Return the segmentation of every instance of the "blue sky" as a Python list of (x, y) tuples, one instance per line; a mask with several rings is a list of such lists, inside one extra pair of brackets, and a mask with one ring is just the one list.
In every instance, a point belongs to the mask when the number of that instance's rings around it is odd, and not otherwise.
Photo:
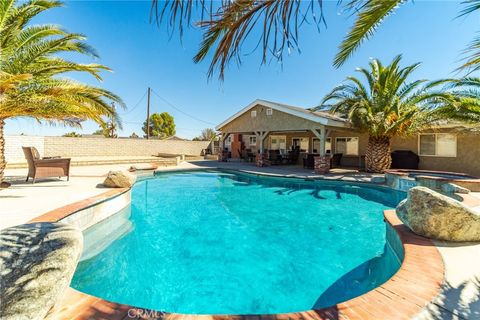
[[(97, 61), (113, 69), (114, 73), (103, 73), (104, 81), (99, 84), (121, 96), (129, 108), (120, 111), (124, 129), (119, 134), (126, 137), (133, 132), (142, 135), (141, 124), (146, 118), (146, 98), (138, 104), (149, 86), (164, 99), (152, 94), (151, 113), (167, 111), (174, 116), (177, 127), (177, 135), (188, 138), (196, 136), (202, 129), (221, 122), (257, 98), (271, 100), (303, 107), (315, 106), (330, 89), (354, 72), (355, 67), (366, 66), (370, 58), (378, 58), (388, 63), (396, 54), (403, 54), (403, 63), (422, 62), (422, 66), (414, 75), (418, 78), (435, 79), (454, 76), (453, 70), (458, 66), (462, 51), (479, 29), (480, 15), (476, 13), (466, 17), (455, 19), (462, 6), (458, 1), (417, 1), (404, 5), (392, 16), (387, 19), (373, 38), (367, 42), (339, 69), (332, 68), (332, 63), (337, 47), (353, 23), (353, 19), (339, 9), (335, 1), (326, 2), (325, 11), (328, 28), (322, 27), (320, 33), (312, 24), (301, 27), (300, 44), (301, 53), (293, 52), (280, 64), (274, 61), (267, 65), (260, 66), (259, 52), (245, 55), (242, 66), (230, 65), (223, 83), (214, 78), (207, 80), (208, 61), (196, 65), (192, 60), (201, 39), (200, 29), (192, 28), (187, 30), (182, 42), (176, 37), (169, 38), (168, 34), (149, 21), (150, 1), (68, 1), (63, 8), (55, 9), (41, 15), (35, 22), (59, 24), (71, 32), (79, 32), (88, 36), (88, 43), (96, 48), (101, 57)], [(40, 125), (29, 119), (12, 119), (7, 121), (6, 134), (60, 135), (74, 129), (57, 126)], [(94, 123), (86, 122), (83, 129), (74, 131), (89, 134), (99, 127)], [(68, 76), (96, 85), (96, 80), (89, 77), (72, 74)], [(78, 57), (76, 61), (91, 62), (90, 58)], [(173, 109), (165, 100), (183, 112)]]

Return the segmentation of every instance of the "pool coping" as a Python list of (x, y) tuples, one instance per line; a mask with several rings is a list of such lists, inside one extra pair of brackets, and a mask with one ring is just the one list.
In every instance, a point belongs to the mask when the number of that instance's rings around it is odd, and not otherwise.
[[(385, 221), (395, 230), (401, 241), (404, 251), (404, 259), (398, 271), (385, 283), (362, 295), (330, 307), (299, 312), (282, 314), (252, 315), (198, 315), (167, 313), (112, 302), (80, 292), (70, 287), (66, 291), (61, 299), (50, 311), (45, 319), (175, 319), (186, 319), (199, 320), (209, 318), (234, 320), (251, 318), (262, 319), (313, 319), (387, 319), (410, 318), (422, 311), (438, 294), (444, 279), (444, 264), (441, 255), (431, 240), (415, 234), (406, 227), (399, 219), (394, 210), (385, 210), (384, 215)], [(130, 190), (130, 188), (109, 189), (103, 193), (48, 212), (31, 220), (30, 222), (51, 222), (60, 220), (81, 210), (98, 204), (116, 197)], [(357, 181), (343, 181), (347, 182), (362, 183)]]
[[(414, 172), (420, 173), (413, 178), (414, 179), (417, 177), (421, 178), (434, 180), (439, 181), (464, 182), (480, 183), (480, 178), (470, 175), (462, 173), (443, 171), (426, 170), (394, 169), (385, 170), (385, 174), (390, 174), (402, 177), (409, 177), (410, 172)], [(442, 173), (448, 175), (456, 176), (461, 177), (465, 178), (448, 178), (440, 176), (435, 176), (432, 174), (437, 174)], [(427, 175), (430, 173), (431, 175)]]

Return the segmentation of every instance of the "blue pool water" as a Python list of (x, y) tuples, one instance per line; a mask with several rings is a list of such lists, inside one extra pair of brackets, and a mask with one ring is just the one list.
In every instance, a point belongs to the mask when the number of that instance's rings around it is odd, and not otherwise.
[[(126, 210), (85, 231), (85, 252), (72, 281), (73, 288), (108, 300), (161, 311), (194, 314), (259, 314), (292, 312), (329, 306), (367, 292), (389, 279), (399, 269), (401, 257), (391, 248), (397, 246), (399, 241), (383, 221), (383, 210), (393, 207), (405, 197), (404, 193), (388, 189), (340, 183), (257, 177), (249, 175), (207, 171), (158, 175), (154, 178), (138, 182), (133, 188), (131, 211)], [(386, 240), (386, 233), (396, 243), (391, 245)]]

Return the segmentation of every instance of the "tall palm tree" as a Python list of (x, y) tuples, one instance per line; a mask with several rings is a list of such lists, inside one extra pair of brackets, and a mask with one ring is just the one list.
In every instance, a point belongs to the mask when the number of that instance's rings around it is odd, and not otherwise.
[[(152, 0), (152, 16), (160, 26), (164, 19), (171, 29), (178, 28), (181, 35), (184, 28), (194, 22), (204, 30), (200, 48), (194, 58), (195, 62), (203, 61), (212, 52), (208, 75), (211, 76), (218, 71), (220, 79), (223, 79), (225, 70), (228, 64), (233, 61), (241, 64), (242, 56), (241, 49), (247, 38), (258, 37), (253, 41), (263, 50), (262, 63), (268, 62), (270, 58), (282, 60), (284, 52), (290, 52), (298, 48), (300, 37), (300, 27), (307, 25), (313, 25), (319, 29), (322, 24), (326, 25), (323, 13), (323, 0), (223, 0), (219, 1), (211, 0)], [(393, 13), (400, 6), (408, 2), (407, 0), (347, 0), (349, 1), (337, 1), (342, 10), (350, 11), (356, 16), (356, 20), (351, 30), (345, 38), (334, 61), (334, 65), (338, 67), (342, 65), (362, 43), (372, 36), (386, 18)], [(470, 72), (480, 70), (480, 35), (472, 41), (465, 51), (465, 61), (459, 68)], [(459, 15), (465, 15), (475, 12), (480, 12), (480, 0), (463, 0), (465, 6)], [(252, 32), (255, 28), (258, 32)]]
[[(365, 81), (353, 76), (347, 77), (346, 81), (333, 89), (322, 101), (321, 107), (343, 115), (349, 119), (355, 127), (369, 136), (366, 154), (366, 167), (368, 172), (382, 172), (390, 167), (391, 161), (390, 152), (391, 138), (398, 136), (406, 136), (414, 134), (431, 126), (440, 120), (449, 119), (456, 119), (473, 121), (480, 116), (479, 101), (478, 97), (470, 99), (472, 104), (470, 109), (465, 108), (469, 98), (467, 94), (469, 85), (465, 81), (451, 80), (446, 80), (431, 82), (424, 80), (418, 80), (409, 82), (408, 77), (418, 68), (419, 63), (404, 67), (400, 67), (401, 56), (396, 56), (390, 64), (385, 66), (376, 58), (369, 63), (370, 69), (360, 68), (356, 70), (364, 77)], [(450, 89), (446, 89), (446, 84)]]
[(80, 126), (83, 120), (92, 120), (100, 124), (105, 124), (104, 118), (119, 120), (118, 115), (108, 101), (115, 101), (124, 106), (122, 100), (116, 95), (101, 88), (81, 83), (61, 76), (68, 72), (77, 72), (88, 73), (101, 81), (100, 72), (109, 68), (99, 64), (81, 64), (62, 58), (57, 54), (70, 52), (88, 55), (92, 57), (98, 56), (94, 50), (85, 43), (85, 38), (82, 34), (69, 33), (55, 25), (35, 25), (30, 23), (32, 19), (44, 11), (52, 8), (61, 6), (61, 2), (50, 0), (31, 0), (26, 2), (14, 0), (1, 0), (0, 5), (0, 160), (0, 182), (2, 181), (5, 167), (4, 145), (5, 145), (3, 130), (6, 119), (18, 117), (33, 118), (40, 122), (57, 123), (73, 126)]

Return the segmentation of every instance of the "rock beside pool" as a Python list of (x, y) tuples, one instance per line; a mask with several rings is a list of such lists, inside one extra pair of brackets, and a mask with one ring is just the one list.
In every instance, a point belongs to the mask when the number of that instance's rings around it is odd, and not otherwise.
[(132, 187), (136, 180), (136, 176), (128, 172), (124, 171), (110, 171), (107, 176), (103, 184), (105, 187), (116, 188), (128, 188)]
[(469, 189), (462, 187), (456, 184), (450, 183), (446, 183), (441, 186), (442, 191), (446, 193), (456, 193), (467, 194), (471, 191)]
[(451, 198), (425, 187), (414, 187), (409, 190), (407, 199), (403, 200), (396, 208), (399, 219), (414, 232), (425, 237), (441, 240), (454, 241), (480, 241), (480, 215), (461, 203)]
[(80, 257), (83, 245), (83, 237), (81, 231), (70, 225), (62, 223), (33, 223), (11, 227), (0, 231), (0, 294), (1, 298), (0, 309), (1, 319), (6, 320), (27, 319), (31, 320), (42, 319), (68, 287)]

